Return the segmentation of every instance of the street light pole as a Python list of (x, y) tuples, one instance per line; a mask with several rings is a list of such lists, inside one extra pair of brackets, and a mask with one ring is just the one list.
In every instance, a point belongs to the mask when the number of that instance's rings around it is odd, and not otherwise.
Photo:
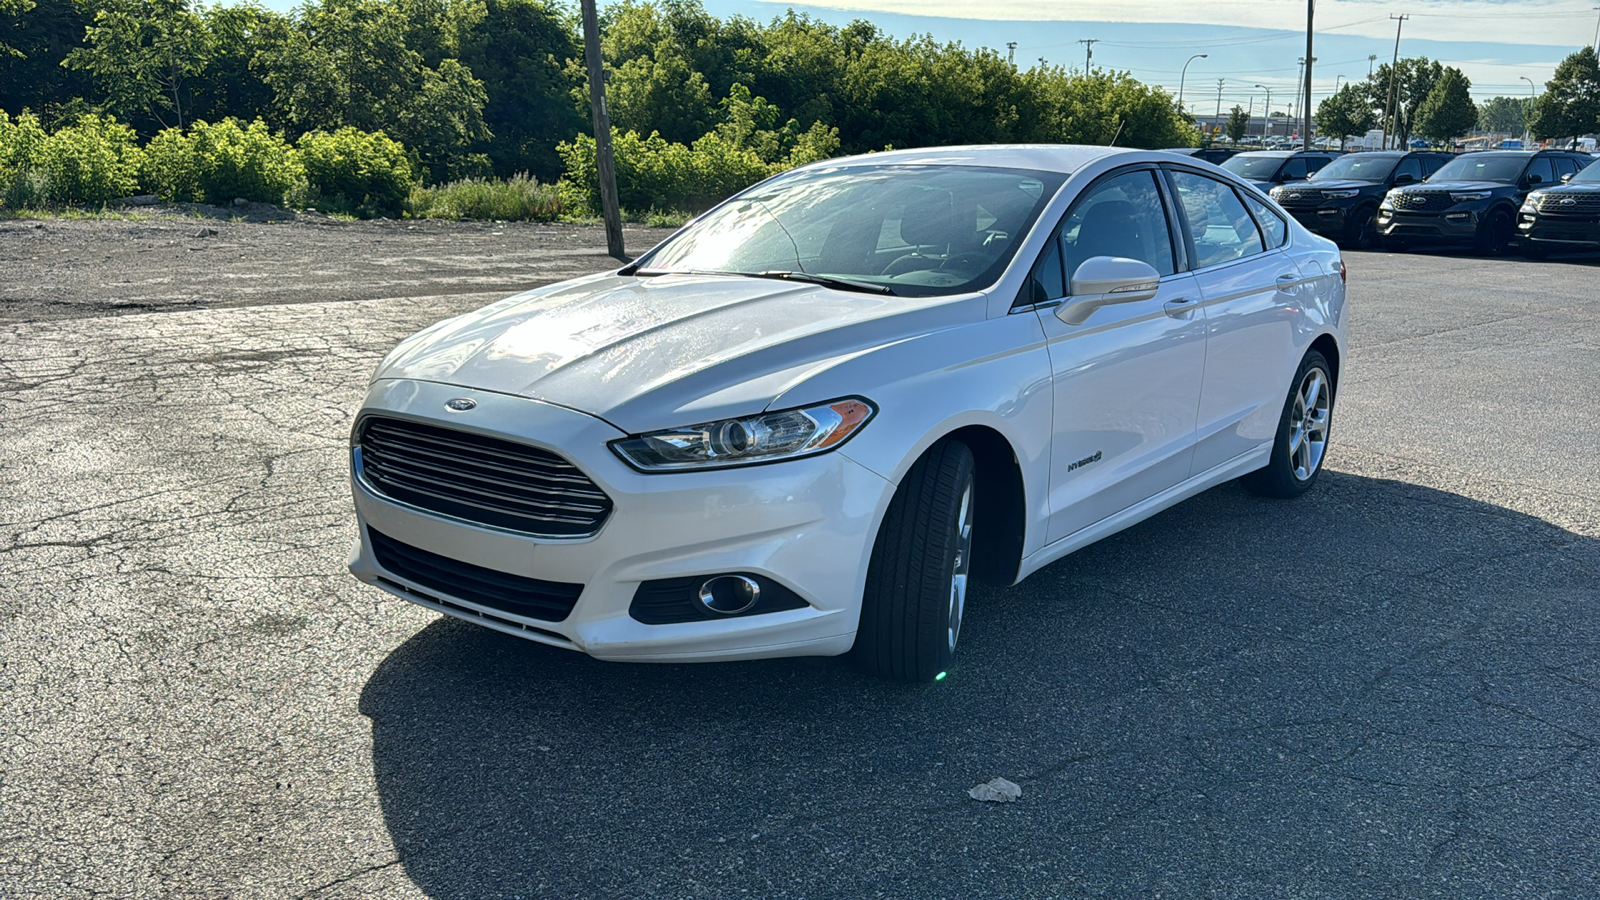
[(1255, 87), (1264, 90), (1266, 94), (1264, 112), (1265, 121), (1264, 130), (1264, 140), (1271, 137), (1272, 122), (1270, 117), (1271, 111), (1271, 89), (1261, 84), (1256, 84)]
[(1530, 86), (1530, 104), (1528, 109), (1524, 116), (1525, 131), (1524, 132), (1524, 148), (1531, 144), (1531, 131), (1530, 124), (1528, 120), (1532, 112), (1532, 106), (1536, 99), (1536, 85), (1532, 80), (1526, 76), (1519, 76), (1520, 79), (1528, 82)]
[(1201, 58), (1208, 58), (1208, 54), (1201, 54), (1192, 55), (1184, 64), (1180, 77), (1180, 91), (1178, 97), (1178, 105), (1181, 112), (1183, 106), (1184, 87), (1186, 76), (1186, 71), (1188, 66), (1194, 59)]

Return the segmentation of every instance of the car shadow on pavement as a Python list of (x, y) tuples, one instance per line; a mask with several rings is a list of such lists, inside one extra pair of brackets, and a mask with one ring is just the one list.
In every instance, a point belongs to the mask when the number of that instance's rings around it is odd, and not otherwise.
[[(1435, 888), (1454, 896), (1594, 895), (1599, 798), (1600, 542), (1517, 512), (1425, 487), (1328, 471), (1314, 491), (1295, 502), (1266, 501), (1226, 485), (1057, 563), (1015, 588), (974, 591), (959, 664), (942, 683), (910, 687), (868, 679), (840, 660), (808, 659), (693, 666), (611, 665), (442, 618), (384, 658), (365, 687), (359, 709), (372, 721), (373, 763), (386, 823), (408, 877), (430, 897), (571, 896), (1196, 896), (1413, 896)], [(1022, 784), (1023, 799), (1005, 806), (970, 801), (966, 789), (997, 775)]]

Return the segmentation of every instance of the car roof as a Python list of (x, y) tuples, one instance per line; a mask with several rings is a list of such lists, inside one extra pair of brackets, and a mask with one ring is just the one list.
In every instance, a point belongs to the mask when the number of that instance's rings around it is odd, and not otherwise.
[(1089, 145), (998, 144), (919, 148), (879, 152), (827, 160), (812, 165), (819, 168), (838, 166), (877, 165), (963, 165), (1027, 169), (1071, 173), (1097, 160), (1114, 155), (1143, 156), (1157, 151), (1150, 151)]

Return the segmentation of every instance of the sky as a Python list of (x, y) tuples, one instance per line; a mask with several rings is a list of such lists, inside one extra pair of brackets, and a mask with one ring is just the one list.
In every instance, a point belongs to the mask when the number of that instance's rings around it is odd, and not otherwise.
[[(1094, 39), (1092, 65), (1130, 72), (1137, 79), (1179, 92), (1181, 78), (1185, 105), (1198, 114), (1213, 114), (1219, 102), (1224, 112), (1236, 103), (1262, 114), (1270, 87), (1272, 110), (1290, 111), (1305, 45), (1305, 0), (1015, 0), (979, 5), (970, 0), (824, 0), (802, 3), (757, 0), (703, 0), (706, 10), (720, 17), (742, 15), (766, 22), (791, 8), (831, 24), (866, 18), (897, 39), (928, 32), (936, 39), (1007, 52), (1007, 42), (1015, 42), (1015, 61), (1025, 68), (1044, 61), (1081, 69), (1085, 63), (1084, 39)], [(1390, 61), (1395, 50), (1395, 15), (1410, 15), (1401, 28), (1400, 57), (1426, 56), (1461, 69), (1471, 81), (1474, 99), (1529, 93), (1529, 78), (1541, 88), (1562, 58), (1594, 40), (1600, 0), (1320, 0), (1315, 5), (1313, 102), (1321, 100), (1346, 80), (1364, 80), (1372, 64)], [(1181, 71), (1191, 54), (1208, 54), (1189, 63), (1186, 78)], [(971, 18), (974, 8), (983, 8), (985, 18)]]

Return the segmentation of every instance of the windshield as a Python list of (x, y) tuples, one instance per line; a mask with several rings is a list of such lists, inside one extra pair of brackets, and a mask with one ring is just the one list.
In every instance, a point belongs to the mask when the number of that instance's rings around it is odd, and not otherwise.
[(1591, 162), (1582, 169), (1570, 179), (1569, 183), (1600, 183), (1600, 165)]
[(1528, 157), (1523, 155), (1513, 155), (1469, 154), (1452, 160), (1444, 165), (1428, 181), (1433, 182), (1460, 181), (1477, 181), (1507, 183), (1515, 182), (1527, 164)]
[(742, 193), (697, 220), (637, 262), (636, 274), (655, 275), (682, 272), (780, 276), (908, 296), (946, 295), (986, 287), (999, 277), (1042, 210), (1066, 177), (1062, 174), (1028, 170), (941, 165), (913, 166), (882, 165), (813, 169), (781, 176)]
[(1220, 164), (1222, 168), (1248, 180), (1264, 181), (1272, 178), (1287, 158), (1278, 156), (1257, 156), (1249, 154), (1240, 154), (1232, 157)]
[(1399, 162), (1400, 157), (1370, 156), (1363, 157), (1360, 153), (1336, 158), (1321, 169), (1309, 176), (1310, 180), (1320, 181), (1343, 180), (1350, 180), (1375, 183), (1384, 181)]

